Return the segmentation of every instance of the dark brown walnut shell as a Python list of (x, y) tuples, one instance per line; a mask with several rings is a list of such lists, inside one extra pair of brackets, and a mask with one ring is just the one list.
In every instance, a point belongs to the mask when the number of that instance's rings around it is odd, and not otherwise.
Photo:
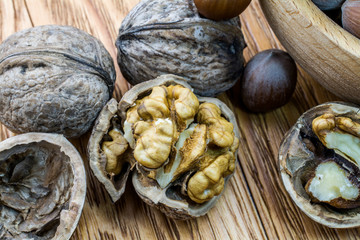
[(68, 137), (78, 137), (88, 130), (102, 108), (110, 98), (114, 89), (115, 75), (113, 60), (100, 41), (80, 30), (69, 26), (48, 25), (31, 28), (13, 34), (0, 45), (0, 121), (12, 131), (19, 133), (26, 132), (44, 132), (61, 133)]
[(1, 203), (0, 214), (0, 239), (8, 240), (13, 239), (53, 239), (64, 240), (70, 238), (78, 223), (82, 210), (86, 193), (86, 179), (84, 166), (80, 155), (73, 145), (65, 139), (62, 135), (42, 133), (27, 133), (10, 138), (0, 143), (0, 199)]
[[(329, 102), (312, 108), (303, 114), (285, 136), (280, 147), (279, 154), (280, 173), (284, 185), (287, 191), (294, 202), (305, 214), (315, 221), (332, 228), (343, 228), (356, 227), (360, 226), (360, 207), (356, 207), (360, 203), (345, 201), (339, 198), (334, 200), (330, 205), (326, 203), (320, 203), (307, 193), (307, 182), (314, 177), (314, 171), (319, 164), (329, 161), (334, 161), (342, 168), (347, 171), (352, 175), (359, 176), (359, 166), (350, 162), (322, 144), (319, 139), (312, 130), (312, 120), (324, 114), (332, 114), (343, 117), (347, 117), (358, 122), (360, 118), (359, 110), (359, 106), (353, 104), (342, 102)], [(343, 209), (330, 206), (331, 205), (347, 208), (354, 207), (350, 209)], [(353, 183), (360, 188), (358, 180)]]
[[(180, 194), (181, 188), (179, 183), (187, 180), (181, 179), (171, 184), (164, 188), (160, 187), (156, 180), (147, 177), (147, 169), (137, 163), (130, 151), (125, 152), (128, 164), (118, 177), (113, 178), (106, 172), (105, 167), (107, 159), (100, 146), (109, 130), (114, 127), (114, 116), (117, 123), (123, 122), (126, 117), (127, 110), (134, 105), (135, 101), (149, 94), (155, 86), (165, 85), (166, 86), (178, 84), (190, 89), (192, 88), (185, 82), (183, 78), (171, 74), (163, 75), (155, 79), (137, 85), (124, 94), (116, 109), (116, 102), (113, 98), (104, 108), (97, 119), (91, 136), (89, 141), (88, 150), (91, 168), (95, 175), (105, 186), (111, 197), (114, 202), (118, 200), (122, 195), (125, 189), (125, 184), (131, 170), (136, 168), (138, 170), (133, 172), (132, 181), (134, 187), (137, 193), (146, 203), (159, 209), (168, 216), (177, 219), (187, 219), (193, 217), (198, 217), (207, 213), (210, 208), (214, 206), (221, 194), (212, 198), (211, 200), (200, 204), (194, 202)], [(234, 132), (236, 137), (239, 138), (239, 132), (235, 118), (231, 110), (223, 103), (219, 100), (214, 98), (198, 97), (199, 102), (210, 102), (216, 104), (220, 109), (224, 117), (234, 125)], [(225, 185), (232, 175), (232, 174), (225, 178)], [(235, 160), (237, 162), (237, 154)], [(189, 178), (189, 175), (184, 176)]]
[(122, 23), (116, 43), (118, 50), (118, 63), (125, 78), (133, 85), (152, 79), (163, 74), (173, 74), (183, 77), (193, 87), (196, 94), (203, 96), (214, 96), (231, 88), (242, 75), (244, 62), (243, 57), (244, 39), (241, 31), (239, 18), (218, 22), (203, 18), (199, 14), (193, 0), (143, 0), (129, 13)]

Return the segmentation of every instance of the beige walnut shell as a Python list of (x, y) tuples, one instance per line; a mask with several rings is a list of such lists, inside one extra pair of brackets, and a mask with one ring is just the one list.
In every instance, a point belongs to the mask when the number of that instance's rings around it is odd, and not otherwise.
[(126, 184), (127, 179), (130, 173), (130, 165), (125, 166), (124, 169), (118, 178), (110, 178), (106, 170), (106, 162), (107, 164), (106, 156), (101, 150), (101, 143), (104, 136), (110, 128), (112, 123), (111, 120), (117, 115), (118, 111), (118, 103), (115, 99), (111, 99), (104, 107), (100, 113), (94, 125), (91, 136), (89, 140), (88, 147), (88, 155), (91, 169), (98, 180), (104, 185), (112, 200), (115, 202), (120, 199), (125, 190)]
[[(113, 201), (117, 201), (123, 193), (128, 175), (132, 167), (136, 166), (137, 171), (133, 171), (132, 180), (133, 185), (137, 193), (146, 203), (159, 209), (168, 216), (177, 219), (187, 219), (193, 217), (198, 217), (207, 213), (210, 208), (214, 206), (221, 194), (204, 203), (200, 204), (191, 201), (187, 198), (181, 197), (179, 187), (172, 188), (170, 183), (166, 188), (161, 188), (154, 179), (146, 177), (143, 167), (138, 167), (131, 153), (127, 156), (129, 164), (125, 170), (123, 170), (123, 175), (117, 179), (111, 179), (105, 169), (105, 157), (100, 148), (100, 142), (111, 126), (110, 119), (116, 115), (124, 121), (128, 109), (133, 106), (136, 100), (145, 96), (150, 93), (155, 86), (165, 85), (165, 86), (177, 84), (191, 89), (191, 87), (185, 82), (183, 78), (173, 75), (163, 75), (157, 78), (135, 86), (125, 94), (119, 103), (116, 109), (116, 100), (111, 100), (101, 112), (96, 122), (92, 135), (89, 140), (88, 151), (91, 169), (97, 177), (105, 186)], [(239, 132), (235, 118), (231, 110), (223, 103), (220, 100), (212, 98), (198, 97), (200, 103), (205, 101), (216, 104), (221, 110), (224, 117), (234, 125), (234, 134), (239, 138)], [(232, 174), (225, 178), (225, 183), (229, 180)]]
[(12, 137), (0, 143), (0, 200), (2, 204), (0, 218), (1, 225), (0, 234), (0, 239), (51, 239), (62, 240), (69, 239), (74, 231), (79, 221), (86, 195), (86, 179), (84, 166), (80, 155), (74, 146), (61, 135), (42, 133), (28, 133)]
[(62, 133), (67, 137), (78, 137), (86, 132), (90, 127), (100, 111), (110, 98), (114, 89), (115, 71), (112, 58), (101, 42), (89, 34), (70, 26), (45, 25), (24, 30), (11, 35), (0, 46), (0, 121), (12, 131), (17, 133), (32, 132)]
[(279, 154), (280, 174), (284, 185), (287, 191), (294, 202), (305, 214), (315, 221), (332, 228), (347, 228), (360, 226), (360, 207), (349, 209), (338, 209), (331, 207), (326, 204), (320, 204), (312, 201), (311, 196), (306, 192), (305, 187), (307, 181), (311, 178), (316, 167), (319, 163), (327, 160), (330, 154), (328, 149), (324, 147), (316, 136), (312, 129), (312, 120), (321, 115), (328, 113), (351, 118), (358, 122), (360, 118), (359, 110), (359, 106), (353, 104), (342, 102), (329, 102), (317, 106), (309, 110), (303, 114), (285, 136), (280, 147)]
[(200, 16), (193, 0), (143, 0), (131, 10), (122, 23), (116, 43), (118, 50), (118, 63), (125, 78), (133, 85), (155, 78), (163, 74), (173, 74), (183, 77), (193, 88), (195, 93), (202, 96), (214, 96), (231, 88), (242, 75), (244, 62), (243, 55), (243, 49), (245, 45), (238, 17), (227, 21), (213, 21)]

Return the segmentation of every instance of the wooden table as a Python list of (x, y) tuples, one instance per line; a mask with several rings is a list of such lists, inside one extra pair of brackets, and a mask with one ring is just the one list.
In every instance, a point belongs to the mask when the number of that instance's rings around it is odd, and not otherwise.
[[(86, 147), (89, 133), (80, 139), (72, 141), (82, 155), (87, 169), (87, 194), (83, 212), (77, 229), (71, 239), (219, 239), (354, 239), (360, 236), (360, 229), (336, 230), (324, 227), (312, 221), (295, 206), (285, 191), (279, 178), (277, 157), (279, 145), (284, 134), (304, 111), (315, 105), (337, 98), (323, 88), (301, 69), (298, 70), (298, 84), (294, 95), (290, 102), (283, 107), (265, 114), (250, 114), (243, 109), (231, 91), (219, 97), (235, 111), (239, 124), (241, 133), (239, 156), (239, 165), (224, 194), (217, 204), (206, 216), (187, 221), (175, 221), (166, 217), (159, 211), (149, 207), (141, 201), (129, 183), (125, 193), (119, 202), (113, 204), (102, 186), (93, 175), (89, 168), (86, 156)], [(14, 32), (37, 25), (52, 24), (72, 25), (88, 32), (101, 40), (115, 60), (116, 50), (114, 44), (121, 22), (130, 9), (137, 4), (139, 0), (29, 0), (1, 0), (0, 5), (0, 39), (3, 40)], [(252, 4), (241, 16), (243, 30), (248, 46), (244, 52), (246, 60), (258, 52), (270, 48), (283, 48), (269, 27), (263, 15), (257, 0), (253, 0)], [(118, 99), (130, 87), (117, 69), (117, 81), (114, 96)], [(0, 126), (0, 135), (1, 141), (14, 135), (3, 126)]]

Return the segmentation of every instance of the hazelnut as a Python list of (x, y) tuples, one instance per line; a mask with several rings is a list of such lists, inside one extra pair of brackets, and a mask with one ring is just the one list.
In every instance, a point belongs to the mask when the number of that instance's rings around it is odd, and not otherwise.
[(281, 106), (287, 103), (291, 97), (295, 89), (297, 80), (297, 68), (295, 63), (289, 54), (281, 50), (275, 49), (269, 49), (261, 52), (255, 55), (247, 64), (244, 71), (243, 77), (240, 83), (240, 96), (245, 107), (252, 112), (264, 112), (272, 110)]
[(16, 133), (29, 132), (41, 132), (60, 133), (68, 137), (78, 137), (88, 130), (102, 108), (110, 98), (114, 89), (115, 71), (112, 58), (100, 41), (88, 34), (74, 27), (66, 26), (47, 25), (27, 29), (13, 34), (0, 45), (0, 121), (8, 128)]
[(218, 21), (221, 20), (227, 20), (235, 17), (242, 13), (247, 7), (250, 4), (251, 0), (194, 0), (194, 2), (200, 14), (207, 18)]
[(342, 9), (342, 20), (343, 28), (345, 29), (357, 37), (360, 38), (360, 0), (347, 0), (343, 5), (341, 9)]
[(312, 1), (319, 9), (323, 11), (339, 9), (342, 5), (345, 0), (312, 0)]
[[(158, 208), (170, 217), (182, 219), (204, 215), (215, 203), (223, 191), (227, 182), (235, 170), (237, 151), (239, 144), (238, 129), (233, 114), (225, 104), (214, 98), (205, 98), (197, 97), (183, 78), (173, 75), (163, 75), (155, 79), (136, 85), (126, 93), (117, 105), (113, 98), (100, 113), (89, 141), (88, 150), (91, 168), (95, 175), (105, 186), (113, 200), (117, 201), (123, 193), (129, 172), (133, 169), (138, 169), (133, 174), (132, 181), (135, 189), (139, 196), (147, 203)], [(109, 148), (116, 143), (120, 143), (120, 148)]]

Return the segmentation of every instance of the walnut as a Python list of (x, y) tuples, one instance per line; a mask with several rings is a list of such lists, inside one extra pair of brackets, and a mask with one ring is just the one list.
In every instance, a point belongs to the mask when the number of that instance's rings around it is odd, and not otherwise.
[(118, 63), (125, 78), (133, 85), (155, 78), (163, 74), (174, 74), (185, 78), (194, 89), (195, 93), (204, 96), (214, 96), (231, 88), (241, 76), (244, 68), (243, 51), (245, 45), (240, 26), (239, 18), (234, 18), (230, 20), (217, 22), (201, 17), (197, 10), (193, 0), (143, 0), (126, 16), (121, 25), (116, 43), (118, 50)]
[(128, 146), (128, 144), (126, 140), (118, 129), (115, 128), (110, 131), (109, 130), (109, 135), (112, 139), (109, 141), (104, 141), (102, 144), (102, 149), (107, 158), (106, 169), (107, 172), (113, 175), (116, 175), (120, 173), (122, 169), (123, 162), (118, 158), (121, 158), (123, 153), (127, 150)]
[(360, 122), (359, 107), (348, 103), (340, 102), (330, 102), (314, 107), (302, 115), (286, 135), (281, 145), (279, 152), (280, 170), (282, 179), (286, 189), (296, 204), (312, 219), (327, 226), (337, 228), (343, 228), (360, 226), (360, 179)]
[(31, 28), (13, 34), (0, 45), (0, 121), (11, 130), (17, 133), (26, 132), (46, 132), (61, 133), (68, 137), (78, 137), (88, 130), (100, 111), (109, 99), (114, 89), (115, 73), (112, 59), (110, 55), (99, 41), (90, 35), (78, 29), (68, 26), (49, 25)]
[(27, 133), (10, 138), (0, 143), (0, 199), (1, 203), (0, 214), (1, 227), (0, 232), (0, 239), (55, 239), (62, 240), (70, 238), (78, 223), (84, 203), (86, 192), (86, 182), (85, 169), (80, 155), (75, 148), (62, 135), (43, 133)]
[[(124, 191), (126, 178), (132, 168), (138, 169), (133, 174), (132, 180), (135, 190), (146, 203), (158, 207), (170, 217), (181, 219), (203, 215), (211, 208), (222, 193), (225, 186), (235, 169), (236, 153), (239, 145), (238, 134), (238, 129), (232, 113), (225, 104), (214, 98), (198, 98), (191, 90), (190, 86), (185, 83), (183, 78), (173, 75), (162, 75), (154, 80), (139, 84), (134, 87), (123, 96), (117, 107), (113, 99), (100, 114), (89, 142), (88, 150), (90, 159), (90, 166), (98, 178), (105, 186), (114, 201), (118, 200)], [(114, 128), (119, 128), (119, 124), (123, 132), (122, 138), (126, 139), (130, 147), (124, 154), (121, 161), (126, 161), (128, 167), (116, 177), (112, 178), (105, 166), (111, 159), (104, 155), (105, 149), (100, 146)], [(114, 118), (119, 120), (114, 123)]]

